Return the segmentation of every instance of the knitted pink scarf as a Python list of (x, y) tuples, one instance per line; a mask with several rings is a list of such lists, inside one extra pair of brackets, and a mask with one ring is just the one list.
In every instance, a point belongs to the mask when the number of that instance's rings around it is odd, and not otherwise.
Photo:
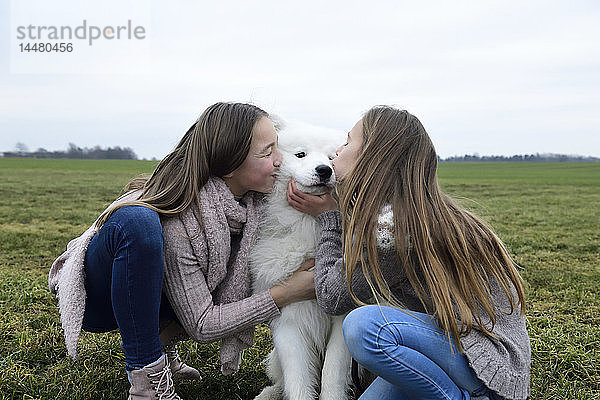
[[(207, 256), (208, 266), (205, 272), (208, 287), (213, 295), (213, 303), (218, 304), (225, 304), (241, 300), (251, 295), (248, 267), (248, 256), (252, 245), (256, 238), (258, 223), (258, 213), (256, 208), (255, 193), (249, 192), (238, 202), (222, 179), (211, 177), (201, 190), (200, 195), (200, 207), (201, 215), (196, 215), (204, 230), (208, 252)], [(253, 328), (238, 333), (230, 337), (223, 339), (220, 351), (220, 356), (223, 374), (230, 374), (238, 370), (241, 351), (253, 345), (254, 332)], [(240, 235), (238, 251), (232, 254), (232, 235)]]

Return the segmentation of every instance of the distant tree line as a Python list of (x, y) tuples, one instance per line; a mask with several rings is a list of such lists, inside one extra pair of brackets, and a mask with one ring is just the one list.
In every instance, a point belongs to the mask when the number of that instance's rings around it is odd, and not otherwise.
[(70, 142), (67, 151), (47, 151), (46, 149), (40, 148), (33, 152), (29, 152), (26, 146), (21, 143), (17, 143), (15, 152), (4, 152), (3, 157), (24, 158), (46, 158), (69, 159), (128, 159), (137, 160), (137, 156), (133, 150), (128, 147), (122, 148), (118, 146), (114, 147), (102, 148), (99, 145), (92, 148), (81, 148)]
[[(122, 148), (118, 146), (114, 147), (102, 148), (99, 145), (92, 148), (81, 148), (70, 142), (67, 151), (50, 151), (40, 148), (33, 152), (29, 152), (27, 146), (22, 143), (17, 143), (13, 152), (4, 152), (3, 157), (24, 158), (58, 158), (81, 159), (127, 159), (138, 160), (137, 156), (133, 150), (128, 147)], [(481, 156), (476, 153), (472, 155), (454, 156), (446, 158), (437, 157), (440, 162), (600, 162), (600, 158), (587, 156), (556, 154), (551, 153), (504, 156)]]
[(443, 162), (600, 162), (600, 158), (585, 156), (574, 155), (554, 154), (543, 154), (535, 153), (537, 154), (505, 156), (479, 156), (479, 154), (459, 156), (454, 156), (439, 160)]

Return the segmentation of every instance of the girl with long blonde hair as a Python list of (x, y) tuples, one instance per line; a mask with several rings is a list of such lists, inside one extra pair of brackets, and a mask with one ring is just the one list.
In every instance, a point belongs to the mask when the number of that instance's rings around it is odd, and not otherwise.
[(526, 399), (529, 393), (530, 344), (524, 317), (525, 303), (523, 283), (515, 264), (499, 237), (479, 218), (463, 208), (440, 190), (437, 177), (437, 157), (433, 144), (419, 120), (408, 112), (387, 106), (378, 106), (369, 110), (349, 133), (347, 142), (339, 148), (333, 165), (338, 181), (338, 202), (331, 195), (313, 196), (298, 191), (292, 180), (288, 189), (288, 201), (296, 209), (317, 216), (323, 230), (316, 257), (315, 280), (317, 300), (325, 311), (332, 314), (342, 314), (354, 309), (345, 319), (343, 328), (345, 341), (354, 359), (377, 376), (360, 399)]

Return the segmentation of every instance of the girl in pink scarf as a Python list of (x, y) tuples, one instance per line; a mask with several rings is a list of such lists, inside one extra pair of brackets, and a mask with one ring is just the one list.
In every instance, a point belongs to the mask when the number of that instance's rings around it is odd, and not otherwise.
[(280, 308), (292, 302), (315, 298), (311, 262), (304, 263), (286, 283), (254, 295), (250, 294), (247, 267), (248, 252), (255, 238), (260, 194), (271, 192), (282, 159), (277, 147), (277, 135), (267, 113), (253, 105), (237, 103), (217, 103), (207, 109), (188, 131), (174, 150), (161, 161), (149, 179), (136, 179), (127, 186), (128, 192), (108, 207), (87, 231), (69, 243), (66, 251), (53, 263), (49, 277), (50, 290), (57, 295), (67, 350), (75, 358), (80, 331), (103, 332), (119, 328), (121, 335), (130, 385), (129, 399), (179, 398), (173, 387), (172, 377), (200, 378), (198, 371), (182, 363), (173, 347), (178, 340), (189, 337), (201, 342), (222, 340), (221, 359), (223, 374), (233, 373), (238, 369), (241, 351), (252, 344), (253, 327), (278, 315)]

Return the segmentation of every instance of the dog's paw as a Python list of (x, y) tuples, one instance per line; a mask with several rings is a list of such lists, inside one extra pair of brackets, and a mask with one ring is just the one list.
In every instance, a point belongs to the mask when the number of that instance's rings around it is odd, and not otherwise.
[(283, 398), (283, 394), (282, 389), (281, 387), (277, 385), (272, 385), (274, 386), (269, 386), (264, 388), (259, 395), (256, 396), (254, 400), (282, 400)]

